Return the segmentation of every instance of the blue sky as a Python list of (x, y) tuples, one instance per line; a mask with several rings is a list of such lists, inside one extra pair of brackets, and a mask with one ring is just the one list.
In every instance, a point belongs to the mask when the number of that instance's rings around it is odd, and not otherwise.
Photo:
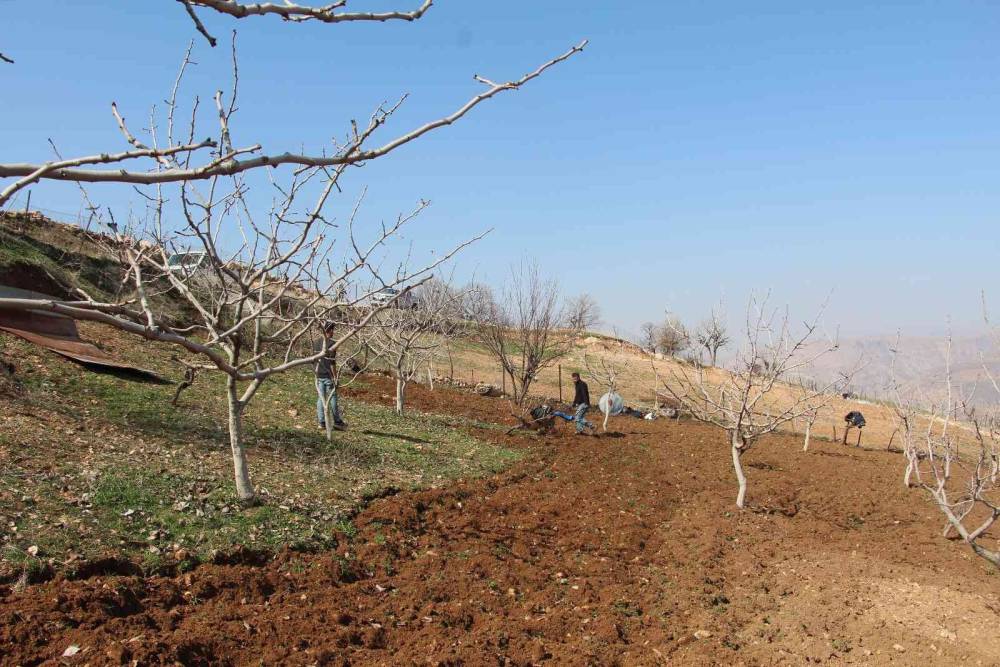
[[(749, 290), (773, 290), (773, 299), (805, 317), (833, 290), (826, 321), (846, 334), (941, 331), (950, 315), (957, 331), (976, 328), (981, 289), (1000, 293), (997, 222), (1000, 197), (1000, 6), (992, 2), (568, 2), (479, 2), (439, 0), (420, 22), (379, 25), (289, 25), (265, 17), (236, 22), (201, 10), (205, 22), (220, 39), (238, 29), (242, 88), (236, 144), (260, 142), (269, 150), (319, 149), (381, 101), (411, 93), (384, 138), (451, 111), (479, 89), (471, 74), (511, 79), (587, 37), (589, 49), (523, 89), (491, 101), (462, 121), (351, 174), (336, 209), (345, 213), (360, 187), (369, 186), (367, 215), (386, 218), (424, 198), (434, 202), (410, 234), (420, 249), (438, 248), (492, 227), (496, 231), (461, 257), (460, 272), (500, 284), (511, 261), (533, 257), (571, 293), (590, 292), (600, 301), (607, 323), (627, 332), (670, 309), (695, 322), (722, 296), (735, 317)], [(48, 136), (68, 155), (123, 147), (108, 108), (114, 99), (135, 126), (167, 95), (186, 43), (196, 34), (181, 7), (171, 0), (51, 2), (48, 16), (34, 2), (0, 1), (4, 24), (0, 50), (18, 62), (0, 68), (0, 161), (42, 160), (49, 157)], [(216, 87), (228, 88), (228, 49), (211, 49), (199, 36), (185, 93), (208, 102)], [(71, 214), (79, 209), (79, 193), (67, 183), (35, 187), (32, 206)], [(126, 187), (93, 188), (95, 199), (124, 208), (139, 198)], [(418, 0), (354, 0), (355, 9), (411, 8)]]

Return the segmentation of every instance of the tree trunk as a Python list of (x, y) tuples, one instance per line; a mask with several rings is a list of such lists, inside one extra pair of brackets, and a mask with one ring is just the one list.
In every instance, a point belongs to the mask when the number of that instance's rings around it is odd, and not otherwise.
[[(607, 425), (609, 420), (610, 414), (610, 410), (604, 413), (603, 425), (602, 426), (604, 432), (607, 432)], [(610, 409), (610, 404), (609, 407)]]
[(231, 449), (233, 459), (235, 484), (239, 501), (244, 504), (251, 504), (255, 499), (255, 492), (250, 477), (243, 445), (242, 419), (244, 406), (239, 399), (237, 381), (230, 377), (227, 381), (227, 391), (229, 415), (228, 423)]
[(742, 465), (741, 458), (744, 452), (744, 444), (738, 433), (734, 432), (731, 436), (731, 449), (733, 465), (738, 484), (738, 493), (736, 503), (737, 507), (741, 509), (745, 508), (745, 500), (747, 488), (747, 480)]
[[(334, 418), (330, 406), (333, 395), (333, 390), (324, 397), (320, 395), (323, 401), (324, 419), (325, 428), (327, 440), (333, 442)], [(336, 383), (334, 386), (334, 392), (336, 388)]]
[(396, 382), (395, 410), (398, 415), (404, 415), (405, 391), (406, 383), (402, 376), (397, 375)]
[(527, 397), (529, 388), (532, 382), (532, 378), (522, 375), (520, 384), (516, 382), (514, 374), (510, 373), (512, 389), (515, 402), (518, 406), (522, 406)]
[(911, 478), (914, 471), (915, 463), (915, 456), (914, 458), (909, 451), (906, 453), (907, 461), (907, 465), (904, 476), (904, 485), (907, 489), (912, 487)]
[[(967, 501), (967, 507), (964, 511), (960, 511), (960, 514), (957, 518), (959, 522), (963, 522), (975, 506), (974, 501)], [(942, 531), (942, 537), (948, 538), (951, 532), (954, 527), (951, 520), (947, 520)]]
[(969, 543), (971, 548), (976, 554), (990, 562), (995, 566), (1000, 567), (1000, 552), (992, 551), (985, 548), (980, 545), (975, 541)]
[(807, 421), (805, 429), (804, 442), (803, 451), (808, 451), (810, 440), (810, 435), (812, 423)]

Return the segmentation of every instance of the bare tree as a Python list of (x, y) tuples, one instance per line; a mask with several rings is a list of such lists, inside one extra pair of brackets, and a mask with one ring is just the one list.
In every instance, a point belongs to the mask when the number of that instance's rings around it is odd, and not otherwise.
[(782, 403), (775, 395), (775, 390), (783, 380), (808, 366), (819, 357), (835, 350), (838, 344), (832, 342), (810, 352), (807, 345), (816, 335), (823, 310), (798, 333), (792, 331), (787, 312), (780, 316), (778, 310), (768, 310), (766, 296), (760, 303), (752, 296), (747, 309), (745, 341), (729, 373), (716, 384), (712, 383), (701, 366), (690, 370), (686, 365), (671, 369), (671, 378), (663, 383), (667, 393), (674, 397), (693, 418), (717, 426), (727, 433), (734, 471), (738, 485), (736, 507), (745, 508), (747, 482), (741, 459), (763, 436), (777, 430), (780, 426), (804, 415), (814, 399), (830, 391), (838, 383), (834, 383), (804, 392)]
[(730, 341), (725, 321), (720, 308), (719, 313), (713, 308), (708, 319), (699, 324), (694, 334), (694, 339), (697, 345), (705, 349), (708, 354), (711, 367), (717, 365), (718, 351), (728, 345)]
[[(481, 103), (505, 91), (515, 90), (584, 48), (586, 41), (519, 78), (502, 84), (476, 75), (474, 80), (486, 87), (453, 112), (372, 148), (367, 145), (405, 100), (378, 106), (365, 124), (352, 121), (345, 136), (312, 156), (302, 152), (265, 153), (257, 142), (236, 146), (232, 122), (236, 108), (238, 74), (233, 37), (233, 89), (227, 100), (221, 90), (213, 96), (218, 124), (217, 136), (196, 141), (199, 100), (191, 104), (189, 128), (180, 129), (178, 90), (191, 59), (189, 47), (165, 107), (165, 120), (151, 114), (145, 141), (135, 134), (112, 103), (112, 115), (129, 149), (68, 158), (58, 155), (48, 163), (0, 163), (0, 179), (15, 179), (0, 188), (0, 209), (22, 190), (44, 179), (75, 182), (85, 195), (91, 217), (111, 230), (133, 293), (131, 298), (106, 304), (82, 292), (76, 300), (1, 299), (1, 308), (48, 310), (109, 325), (146, 338), (178, 346), (207, 360), (206, 367), (225, 373), (231, 449), (239, 499), (250, 503), (255, 497), (243, 446), (243, 413), (262, 384), (272, 375), (314, 362), (330, 350), (302, 351), (300, 344), (331, 314), (357, 307), (377, 288), (408, 285), (450, 258), (463, 244), (416, 271), (401, 265), (394, 276), (384, 276), (374, 258), (425, 205), (363, 239), (355, 234), (353, 213), (340, 252), (334, 253), (333, 234), (336, 228), (323, 213), (347, 166), (362, 166), (434, 130), (456, 122)], [(244, 4), (229, 0), (180, 0), (200, 31), (212, 41), (192, 8), (203, 7), (238, 17), (273, 13), (290, 21), (309, 20), (326, 21), (416, 19), (432, 4), (426, 1), (412, 16), (338, 14), (346, 2), (340, 0), (316, 9), (298, 5)], [(131, 184), (148, 203), (150, 217), (141, 229), (119, 223), (91, 202), (82, 184), (95, 182)], [(208, 281), (170, 266), (170, 253), (193, 245), (206, 254)], [(195, 322), (179, 328), (160, 312), (153, 297), (168, 292), (188, 304)], [(248, 201), (249, 175), (266, 175), (275, 194), (269, 214), (263, 215)], [(333, 349), (356, 334), (389, 303), (360, 318), (349, 318)], [(366, 271), (372, 276), (371, 290), (361, 290), (354, 301), (337, 298)], [(272, 181), (274, 166), (295, 165), (291, 182), (280, 186)], [(304, 211), (294, 208), (307, 191), (314, 193), (314, 203)], [(177, 184), (178, 194), (172, 201), (165, 195), (166, 184)], [(178, 230), (165, 223), (176, 216), (183, 221)], [(147, 168), (134, 167), (135, 161), (148, 161)]]
[(427, 367), (434, 354), (453, 334), (458, 323), (454, 316), (457, 306), (461, 301), (461, 295), (451, 289), (450, 284), (440, 279), (426, 281), (417, 292), (412, 306), (383, 309), (371, 322), (365, 340), (387, 364), (395, 380), (396, 387), (395, 410), (401, 416), (404, 412), (406, 389), (409, 382), (413, 380), (421, 368)]
[(905, 487), (910, 488), (916, 485), (922, 485), (920, 463), (925, 456), (925, 452), (919, 445), (918, 418), (922, 412), (921, 406), (927, 404), (925, 397), (917, 399), (912, 394), (919, 393), (919, 386), (906, 391), (896, 376), (896, 368), (901, 352), (900, 345), (901, 333), (897, 332), (896, 340), (890, 351), (891, 356), (887, 392), (890, 399), (895, 425), (893, 439), (898, 432), (900, 436), (901, 450), (907, 462), (903, 482)]
[[(384, 277), (371, 260), (426, 204), (363, 239), (356, 231), (353, 214), (347, 224), (344, 248), (349, 250), (335, 262), (333, 228), (321, 215), (326, 201), (336, 183), (336, 175), (316, 169), (295, 176), (291, 185), (284, 188), (266, 219), (260, 220), (251, 214), (238, 179), (226, 189), (221, 179), (212, 185), (208, 198), (198, 200), (188, 184), (182, 185), (180, 196), (184, 203), (185, 225), (175, 232), (168, 231), (162, 218), (163, 198), (155, 198), (154, 221), (144, 230), (116, 225), (115, 242), (131, 292), (124, 300), (104, 304), (84, 294), (76, 301), (0, 299), (0, 307), (47, 310), (109, 325), (151, 340), (174, 344), (206, 360), (198, 368), (224, 373), (230, 445), (238, 498), (247, 504), (255, 498), (244, 447), (243, 414), (261, 387), (271, 376), (313, 363), (336, 350), (366, 326), (392, 303), (372, 309), (361, 317), (343, 317), (341, 313), (352, 313), (381, 286), (410, 284), (456, 253), (450, 250), (420, 269), (398, 268), (394, 276)], [(183, 302), (193, 314), (193, 320), (184, 326), (173, 325), (154, 297), (167, 295)], [(171, 264), (171, 257), (178, 248), (190, 249), (192, 243), (204, 254), (205, 262), (195, 271)], [(377, 277), (375, 283), (352, 298), (338, 300), (345, 292), (340, 288), (364, 269)], [(324, 178), (317, 201), (300, 213), (293, 208), (296, 198), (313, 178)], [(341, 332), (317, 351), (306, 344), (312, 334), (332, 319)], [(226, 254), (224, 235), (236, 229), (241, 242)]]
[(690, 346), (690, 335), (687, 329), (678, 316), (671, 314), (667, 314), (662, 324), (657, 329), (656, 339), (658, 351), (665, 355), (676, 356), (685, 350)]
[[(205, 359), (202, 368), (223, 372), (226, 377), (229, 434), (237, 492), (241, 501), (251, 502), (255, 497), (243, 444), (243, 414), (262, 384), (273, 375), (315, 362), (353, 336), (382, 311), (377, 307), (361, 318), (345, 318), (340, 338), (316, 352), (303, 344), (326, 320), (353, 309), (374, 291), (385, 286), (410, 284), (449, 259), (464, 243), (415, 271), (402, 264), (388, 277), (374, 260), (428, 204), (422, 202), (410, 213), (361, 236), (355, 228), (360, 198), (345, 226), (338, 227), (324, 216), (327, 202), (338, 187), (345, 165), (336, 168), (310, 167), (294, 172), (288, 184), (270, 183), (273, 196), (269, 213), (257, 214), (246, 197), (250, 187), (243, 174), (211, 177), (204, 188), (182, 179), (177, 186), (177, 206), (167, 212), (167, 192), (161, 184), (148, 192), (138, 191), (149, 202), (145, 220), (119, 221), (92, 203), (85, 189), (80, 188), (97, 223), (111, 232), (109, 247), (118, 254), (131, 293), (117, 302), (102, 302), (79, 290), (77, 300), (2, 299), (2, 308), (49, 310), (80, 319), (100, 322), (151, 340), (174, 344)], [(234, 86), (227, 105), (221, 92), (215, 97), (219, 121), (218, 145), (228, 152), (232, 146), (231, 121), (236, 109), (237, 71), (234, 64)], [(166, 137), (159, 136), (157, 122), (150, 122), (150, 145), (172, 145), (177, 90), (190, 59), (186, 56), (166, 109)], [(193, 321), (179, 327), (163, 312), (159, 298), (166, 295), (187, 305)], [(195, 247), (205, 258), (198, 270), (172, 264), (171, 255)], [(182, 157), (162, 154), (156, 164), (159, 172), (183, 169)], [(346, 300), (346, 285), (356, 284), (362, 273), (373, 277), (371, 287)], [(120, 129), (131, 144), (142, 145), (120, 118)], [(169, 223), (173, 213), (181, 215), (181, 225)], [(195, 135), (194, 114), (186, 134)], [(307, 196), (313, 201), (306, 207), (299, 203)]]
[(814, 425), (818, 418), (821, 406), (816, 404), (809, 404), (802, 409), (802, 418), (805, 424), (803, 447), (803, 451), (808, 451), (811, 437), (811, 432)]
[(798, 399), (802, 402), (802, 406), (800, 418), (804, 424), (803, 452), (809, 451), (812, 429), (818, 419), (821, 409), (829, 403), (832, 398), (832, 394), (815, 394), (816, 384), (812, 385), (801, 379), (796, 384), (796, 391), (798, 395)]
[(542, 279), (537, 264), (523, 264), (512, 267), (510, 279), (498, 297), (487, 290), (480, 291), (471, 312), (476, 337), (510, 379), (514, 401), (521, 406), (539, 372), (570, 352), (577, 331), (566, 327), (565, 319), (559, 305), (559, 290), (555, 281)]
[(646, 349), (655, 354), (657, 351), (658, 340), (657, 331), (658, 330), (657, 325), (651, 322), (644, 322), (640, 328), (640, 344)]
[[(945, 398), (931, 404), (919, 417), (927, 424), (921, 426), (912, 446), (914, 454), (907, 457), (907, 485), (914, 476), (918, 485), (925, 490), (946, 519), (943, 535), (947, 536), (952, 530), (979, 556), (1000, 568), (1000, 551), (987, 548), (983, 542), (1000, 516), (1000, 468), (997, 463), (1000, 452), (1000, 423), (995, 412), (981, 411), (974, 406), (975, 388), (967, 395), (955, 397), (956, 392), (951, 373), (951, 339), (949, 335), (946, 351), (944, 387)], [(960, 444), (971, 432), (972, 450), (961, 451)], [(915, 423), (909, 422), (905, 438), (912, 438), (917, 431)], [(995, 386), (995, 381), (984, 364), (987, 377)]]
[(569, 300), (565, 308), (567, 324), (569, 328), (577, 331), (584, 332), (593, 328), (600, 322), (601, 314), (599, 305), (596, 301), (590, 294), (585, 293)]

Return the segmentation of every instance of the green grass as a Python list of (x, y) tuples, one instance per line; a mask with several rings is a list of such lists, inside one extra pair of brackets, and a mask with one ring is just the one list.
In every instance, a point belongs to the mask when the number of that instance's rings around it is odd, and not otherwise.
[(68, 252), (29, 237), (15, 234), (0, 228), (0, 272), (35, 269), (50, 276), (63, 286), (79, 286), (97, 298), (107, 298), (117, 272), (116, 267), (110, 260), (101, 260)]
[[(353, 538), (358, 534), (350, 518), (368, 499), (382, 496), (388, 488), (409, 489), (443, 485), (453, 479), (492, 474), (515, 463), (522, 454), (476, 438), (475, 432), (503, 427), (461, 417), (410, 412), (401, 417), (388, 407), (345, 398), (341, 405), (350, 430), (336, 433), (332, 442), (315, 425), (315, 395), (309, 367), (273, 378), (257, 394), (246, 415), (245, 436), (252, 476), (264, 504), (244, 509), (235, 501), (221, 376), (203, 373), (175, 407), (170, 404), (174, 387), (142, 384), (85, 371), (57, 357), (34, 351), (21, 341), (12, 341), (11, 352), (24, 358), (41, 353), (40, 363), (25, 362), (20, 375), (25, 387), (19, 408), (30, 415), (33, 405), (45, 405), (49, 418), (22, 432), (0, 431), (0, 456), (17, 452), (13, 464), (0, 471), (0, 531), (12, 520), (18, 530), (6, 533), (2, 558), (9, 565), (26, 562), (28, 546), (38, 546), (38, 558), (59, 566), (71, 553), (86, 557), (120, 555), (151, 568), (176, 563), (178, 553), (185, 564), (242, 546), (269, 552), (287, 545), (303, 549), (323, 549)], [(165, 374), (177, 376), (167, 350), (144, 344), (117, 349), (134, 361)]]

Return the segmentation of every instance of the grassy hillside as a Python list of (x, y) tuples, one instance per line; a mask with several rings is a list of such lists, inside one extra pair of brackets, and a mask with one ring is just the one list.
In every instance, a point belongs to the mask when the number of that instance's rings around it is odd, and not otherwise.
[[(205, 373), (172, 407), (173, 386), (144, 385), (92, 372), (8, 335), (1, 335), (3, 358), (15, 362), (17, 386), (9, 386), (0, 396), (0, 546), (7, 577), (51, 562), (57, 567), (106, 555), (122, 556), (153, 566), (190, 562), (242, 545), (266, 551), (288, 545), (304, 548), (330, 547), (351, 530), (350, 517), (366, 500), (399, 489), (434, 487), (448, 480), (496, 472), (519, 458), (519, 453), (489, 441), (497, 427), (470, 420), (427, 413), (399, 417), (379, 401), (388, 391), (383, 378), (373, 376), (346, 391), (344, 413), (352, 428), (329, 442), (315, 424), (315, 392), (308, 367), (269, 382), (252, 404), (246, 421), (251, 470), (265, 504), (244, 511), (235, 504), (221, 379)], [(171, 376), (177, 373), (168, 350), (97, 325), (82, 325), (81, 334), (113, 354)]]

